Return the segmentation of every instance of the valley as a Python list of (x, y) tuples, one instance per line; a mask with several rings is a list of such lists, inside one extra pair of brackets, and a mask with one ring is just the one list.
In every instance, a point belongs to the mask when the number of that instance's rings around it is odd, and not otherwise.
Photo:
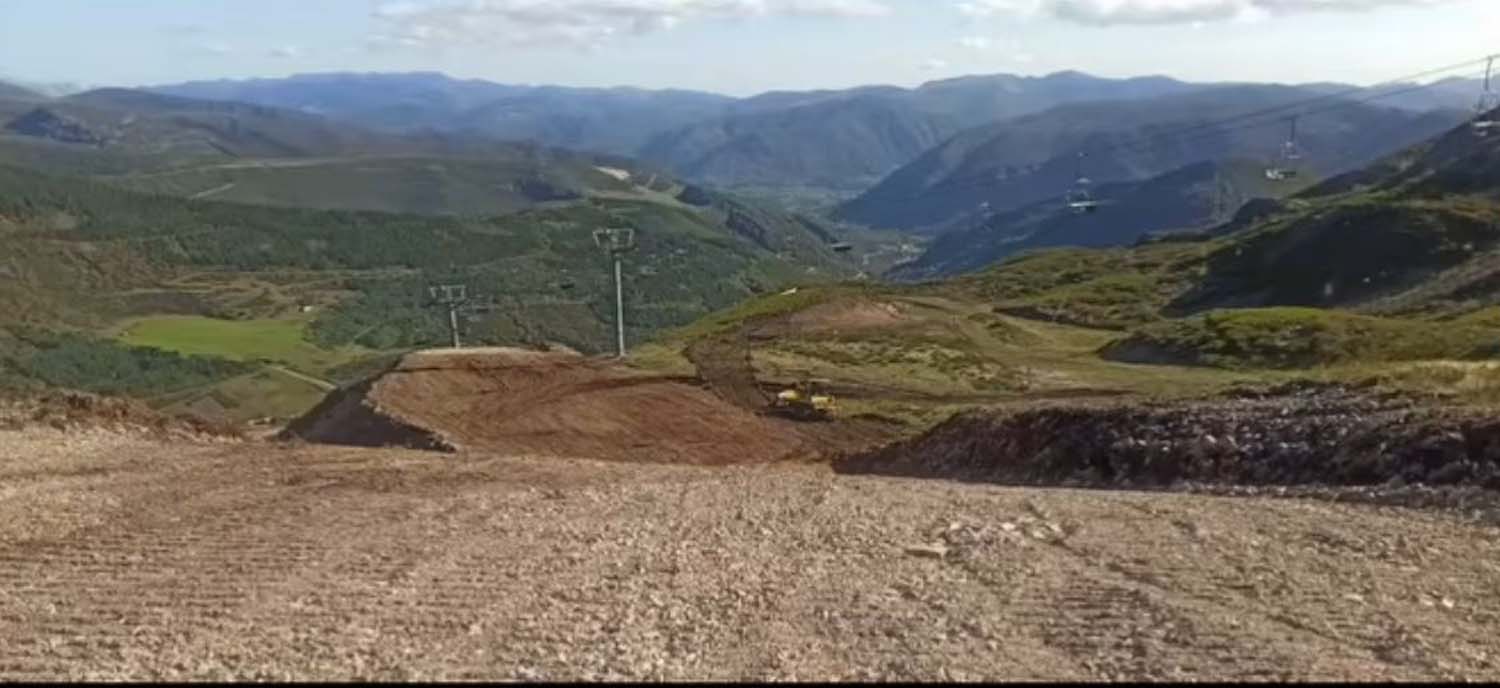
[[(314, 73), (50, 93), (0, 83), (0, 556), (0, 680), (1470, 680), (1500, 676), (1494, 552), (1500, 502), (1500, 210), (1500, 110), (1470, 109), (1484, 59), (1365, 86), (1006, 74), (739, 96), (685, 90), (517, 85), (431, 73)], [(421, 17), (426, 29), (385, 39), (456, 38), (486, 21), (479, 5), (379, 7), (374, 21)], [(681, 18), (666, 14), (621, 26), (643, 41)]]

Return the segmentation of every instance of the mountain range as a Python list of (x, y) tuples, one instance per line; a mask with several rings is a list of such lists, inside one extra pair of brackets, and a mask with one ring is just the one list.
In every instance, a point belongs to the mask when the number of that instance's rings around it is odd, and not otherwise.
[(193, 99), (122, 89), (107, 89), (47, 100), (0, 100), (0, 161), (59, 174), (88, 175), (130, 189), (182, 196), (284, 206), (441, 214), (494, 214), (597, 195), (639, 197), (680, 190), (665, 172), (615, 155), (571, 152), (530, 143), (501, 141), (479, 136), (429, 132), (401, 133), (368, 129), (319, 115), (259, 105)]
[[(1163, 77), (1104, 79), (1076, 72), (1061, 72), (1039, 77), (1004, 75), (972, 76), (931, 82), (912, 88), (877, 86), (803, 92), (777, 91), (739, 99), (708, 93), (676, 90), (602, 89), (506, 85), (476, 80), (460, 80), (433, 73), (389, 74), (312, 74), (280, 79), (199, 82), (153, 87), (156, 92), (196, 98), (245, 102), (322, 114), (385, 130), (476, 134), (504, 140), (528, 140), (559, 147), (625, 155), (656, 163), (689, 180), (727, 187), (820, 188), (847, 195), (859, 191), (964, 130), (1069, 104), (1146, 99), (1224, 88), (1224, 84), (1191, 84)], [(1390, 104), (1407, 109), (1425, 110), (1466, 105), (1476, 88), (1462, 79), (1400, 95)], [(1337, 84), (1319, 84), (1287, 91), (1289, 98), (1349, 89)]]
[[(965, 270), (1029, 245), (1049, 245), (1060, 234), (1039, 229), (1035, 207), (1056, 201), (1080, 170), (1105, 187), (1118, 207), (1109, 235), (1123, 240), (1148, 231), (1201, 225), (1214, 219), (1201, 212), (1169, 216), (1150, 210), (1150, 196), (1193, 194), (1152, 179), (1202, 162), (1269, 158), (1287, 135), (1275, 117), (1221, 128), (1217, 120), (1316, 99), (1324, 102), (1299, 122), (1303, 179), (1344, 172), (1440, 131), (1461, 119), (1459, 110), (1430, 107), (1458, 101), (1468, 83), (1456, 79), (1397, 93), (1399, 108), (1363, 101), (1373, 92), (1326, 83), (1306, 86), (1191, 84), (1160, 77), (1114, 80), (1063, 72), (1034, 78), (1000, 75), (935, 81), (912, 89), (876, 86), (842, 90), (768, 93), (741, 99), (696, 92), (513, 86), (429, 74), (321, 74), (269, 80), (197, 82), (148, 90), (100, 89), (53, 100), (22, 88), (0, 92), (0, 159), (61, 173), (88, 174), (134, 190), (275, 205), (430, 213), (496, 213), (600, 195), (639, 197), (682, 190), (676, 179), (726, 188), (829, 190), (854, 197), (836, 208), (834, 218), (864, 225), (930, 232), (981, 229), (991, 249), (964, 252)], [(910, 274), (953, 269), (940, 255), (960, 242), (950, 237)], [(638, 157), (568, 150), (549, 144), (637, 153)], [(1148, 189), (1125, 194), (1118, 183)]]

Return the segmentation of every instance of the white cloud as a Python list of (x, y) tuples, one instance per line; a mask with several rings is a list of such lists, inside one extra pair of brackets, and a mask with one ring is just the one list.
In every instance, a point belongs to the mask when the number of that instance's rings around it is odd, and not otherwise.
[(1318, 11), (1364, 11), (1393, 6), (1432, 6), (1456, 1), (1452, 0), (963, 0), (954, 5), (959, 13), (974, 19), (1003, 14), (1034, 15), (1040, 14), (1075, 23), (1100, 26), (1127, 24), (1143, 25), (1245, 20), (1251, 20), (1267, 15), (1282, 15)]
[(919, 67), (922, 71), (939, 71), (947, 68), (949, 64), (946, 60), (939, 58), (929, 58), (920, 64)]
[(786, 16), (849, 18), (885, 16), (891, 12), (884, 0), (431, 0), (424, 2), (405, 1), (383, 4), (373, 14), (385, 26), (369, 39), (375, 47), (439, 47), (456, 43), (503, 43), (507, 44), (595, 46), (623, 34), (643, 34), (669, 30), (686, 21)]
[(301, 50), (295, 46), (288, 45), (274, 48), (268, 52), (271, 57), (282, 59), (294, 59), (301, 56)]
[(191, 43), (189, 47), (196, 51), (212, 55), (227, 55), (234, 52), (233, 47), (220, 41), (214, 40), (202, 40)]
[(957, 4), (958, 11), (963, 15), (974, 18), (983, 18), (1003, 14), (1016, 14), (1027, 15), (1036, 13), (1041, 8), (1042, 0), (963, 0)]
[(993, 41), (989, 38), (984, 36), (966, 36), (961, 38), (957, 41), (960, 46), (973, 50), (985, 50), (989, 48), (993, 45)]

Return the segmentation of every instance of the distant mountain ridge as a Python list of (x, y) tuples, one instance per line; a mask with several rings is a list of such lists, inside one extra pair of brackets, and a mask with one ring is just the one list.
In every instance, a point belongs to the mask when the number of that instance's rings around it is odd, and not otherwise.
[(280, 79), (192, 82), (149, 89), (162, 94), (268, 105), (344, 119), (375, 129), (404, 132), (432, 130), (626, 155), (657, 163), (686, 178), (725, 187), (808, 187), (856, 193), (948, 137), (971, 126), (1064, 103), (1103, 98), (1150, 97), (1199, 87), (1163, 77), (1104, 79), (1069, 71), (1037, 78), (1002, 75), (962, 77), (926, 83), (914, 88), (867, 86), (839, 90), (775, 91), (740, 99), (697, 91), (507, 85), (422, 72), (405, 74), (309, 74)]
[(125, 89), (104, 89), (24, 105), (12, 118), (0, 111), (0, 162), (56, 173), (91, 176), (130, 189), (187, 197), (295, 207), (445, 214), (493, 214), (518, 211), (543, 204), (604, 195), (620, 198), (655, 197), (681, 186), (664, 172), (619, 156), (579, 153), (528, 143), (498, 141), (480, 136), (431, 132), (399, 133), (366, 129), (323, 116), (268, 106), (194, 99)]
[(323, 73), (271, 79), (203, 81), (148, 88), (152, 92), (196, 98), (254, 103), (318, 113), (376, 128), (400, 131), (431, 130), (480, 134), (504, 140), (529, 140), (548, 145), (618, 154), (633, 154), (655, 128), (666, 128), (718, 114), (734, 98), (691, 91), (508, 85), (479, 80), (461, 80), (430, 72), (396, 74)]
[(809, 91), (773, 91), (742, 99), (698, 91), (518, 86), (420, 72), (405, 74), (309, 74), (280, 79), (198, 82), (152, 87), (158, 93), (261, 104), (323, 114), (383, 130), (465, 133), (506, 140), (527, 140), (577, 150), (592, 150), (642, 158), (695, 181), (728, 187), (747, 186), (817, 187), (849, 192), (866, 187), (944, 140), (966, 129), (1072, 103), (1145, 99), (1198, 91), (1215, 85), (1186, 83), (1159, 75), (1115, 80), (1070, 71), (1031, 78), (1004, 74), (960, 77), (929, 82), (913, 88), (880, 85)]
[[(679, 175), (720, 186), (816, 187), (846, 192), (866, 187), (931, 147), (967, 129), (1072, 103), (1148, 99), (1226, 85), (1188, 83), (1162, 76), (1111, 79), (1066, 71), (1035, 77), (1002, 74), (965, 76), (928, 82), (912, 88), (883, 85), (807, 91), (771, 91), (742, 99), (700, 91), (510, 85), (475, 79), (458, 79), (432, 72), (393, 74), (322, 73), (270, 79), (202, 81), (152, 87), (158, 93), (260, 104), (322, 114), (382, 130), (460, 133), (637, 157), (666, 166)], [(1392, 105), (1417, 110), (1456, 106), (1464, 85), (1457, 81), (1392, 99)], [(1332, 83), (1298, 87), (1309, 94), (1350, 88)]]
[(0, 81), (0, 100), (12, 100), (35, 101), (45, 100), (48, 97), (34, 90), (15, 84), (3, 81)]
[(1162, 77), (1110, 80), (1074, 73), (1061, 73), (1044, 77), (967, 77), (927, 83), (913, 89), (873, 87), (827, 92), (766, 94), (735, 103), (731, 115), (656, 135), (640, 152), (640, 157), (660, 163), (692, 179), (728, 186), (749, 185), (765, 186), (798, 184), (842, 190), (861, 190), (962, 130), (1007, 116), (1024, 114), (1060, 104), (1106, 98), (1134, 99), (1190, 91), (1198, 87)]

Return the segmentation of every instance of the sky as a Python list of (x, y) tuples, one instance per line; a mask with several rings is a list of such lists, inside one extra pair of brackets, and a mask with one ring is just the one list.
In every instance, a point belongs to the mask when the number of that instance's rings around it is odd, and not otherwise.
[(864, 84), (910, 85), (960, 75), (1002, 73), (1037, 75), (1072, 69), (1109, 77), (1161, 74), (1191, 81), (1343, 82), (1364, 85), (1500, 52), (1500, 0), (0, 0), (0, 79), (39, 84), (138, 86), (217, 78), (281, 77), (297, 73), (339, 71), (380, 72), (432, 71), (505, 83), (695, 89), (742, 96), (770, 90), (841, 88)]

